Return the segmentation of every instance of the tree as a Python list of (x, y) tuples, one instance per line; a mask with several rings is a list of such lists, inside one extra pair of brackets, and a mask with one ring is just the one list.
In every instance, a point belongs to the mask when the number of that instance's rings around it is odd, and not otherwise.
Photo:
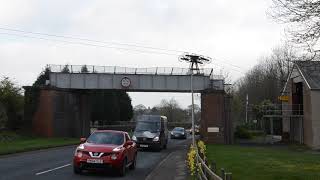
[(133, 108), (131, 103), (131, 99), (127, 93), (123, 91), (118, 91), (117, 94), (119, 102), (120, 112), (120, 121), (128, 121), (132, 119), (133, 115)]
[(111, 91), (100, 91), (96, 90), (98, 91), (94, 91), (90, 94), (91, 108), (92, 121), (99, 121), (103, 123), (104, 124), (109, 123), (113, 121), (120, 121), (120, 112), (119, 101), (117, 96), (115, 92)]
[(67, 65), (69, 64), (65, 65), (61, 71), (63, 73), (70, 73), (69, 65)]
[[(271, 16), (280, 22), (289, 24), (289, 34), (291, 35), (291, 39), (298, 44), (305, 44), (310, 51), (318, 41), (320, 36), (320, 0), (273, 0), (273, 5), (271, 9)], [(318, 51), (320, 50), (315, 50)]]
[(6, 116), (6, 111), (3, 105), (0, 103), (0, 130), (6, 127), (6, 126), (8, 119), (7, 114)]
[[(194, 105), (194, 115), (195, 123), (199, 123), (201, 119), (201, 109), (199, 105), (195, 104)], [(189, 105), (186, 110), (189, 118), (190, 118), (190, 122), (191, 121), (192, 115), (192, 105)]]
[(139, 116), (147, 113), (147, 108), (142, 104), (138, 104), (140, 105), (136, 105), (133, 109), (134, 113), (134, 119)]
[[(5, 110), (5, 113), (7, 117), (6, 125), (5, 126), (11, 130), (15, 130), (19, 129), (22, 122), (23, 106), (24, 99), (21, 93), (21, 88), (17, 86), (14, 82), (7, 77), (5, 77), (1, 79), (0, 84), (0, 102)], [(4, 115), (4, 113), (1, 114)]]
[(292, 47), (286, 44), (286, 45), (274, 48), (271, 54), (267, 56), (262, 58), (259, 63), (246, 73), (244, 77), (240, 79), (235, 83), (235, 87), (232, 92), (232, 117), (236, 118), (235, 121), (244, 122), (245, 117), (245, 113), (246, 95), (249, 94), (249, 104), (257, 105), (258, 104), (265, 100), (268, 100), (272, 103), (281, 103), (278, 101), (278, 97), (282, 92), (283, 88), (291, 70), (293, 65), (292, 61), (297, 60), (296, 53)]
[(111, 123), (117, 121), (130, 121), (133, 115), (133, 109), (131, 103), (131, 99), (127, 93), (123, 91), (114, 91), (106, 90), (100, 91), (96, 90), (98, 91), (93, 91), (90, 95), (91, 107), (92, 111), (91, 113), (92, 121), (98, 121), (104, 124), (106, 124)]
[(168, 121), (175, 122), (181, 122), (186, 121), (187, 118), (186, 111), (183, 110), (175, 99), (173, 99), (173, 98), (168, 101), (164, 99), (162, 100), (160, 104), (160, 105), (156, 108), (160, 110), (159, 111), (161, 115), (165, 115), (168, 119)]
[(49, 79), (49, 75), (51, 71), (50, 67), (46, 67), (40, 74), (37, 78), (35, 82), (33, 84), (34, 88), (36, 85), (37, 87), (45, 85), (47, 79), (48, 81)]
[(83, 65), (81, 68), (81, 73), (88, 73), (89, 71), (86, 65)]

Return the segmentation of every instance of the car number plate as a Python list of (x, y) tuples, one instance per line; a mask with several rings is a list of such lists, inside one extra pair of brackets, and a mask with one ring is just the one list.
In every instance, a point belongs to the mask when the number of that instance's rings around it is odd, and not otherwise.
[(148, 147), (148, 145), (140, 144), (140, 147)]
[(101, 159), (87, 159), (87, 163), (101, 164), (103, 163), (103, 160)]

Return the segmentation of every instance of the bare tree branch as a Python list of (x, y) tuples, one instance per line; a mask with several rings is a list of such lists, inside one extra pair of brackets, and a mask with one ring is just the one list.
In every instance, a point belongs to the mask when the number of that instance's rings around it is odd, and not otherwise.
[(271, 17), (279, 22), (284, 23), (289, 25), (289, 29), (288, 32), (292, 41), (296, 43), (304, 46), (308, 51), (313, 53), (320, 50), (313, 50), (318, 41), (320, 37), (320, 0), (273, 0), (273, 5), (270, 12)]

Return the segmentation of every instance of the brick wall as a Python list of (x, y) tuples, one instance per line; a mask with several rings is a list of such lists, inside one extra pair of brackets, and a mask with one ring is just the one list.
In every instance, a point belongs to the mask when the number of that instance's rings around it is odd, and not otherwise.
[[(226, 103), (226, 98), (224, 92), (206, 92), (201, 94), (201, 125), (200, 129), (203, 140), (207, 143), (219, 143), (223, 144), (227, 143), (231, 143), (232, 125), (230, 116), (229, 112), (230, 108), (226, 108), (226, 105), (231, 105)], [(208, 127), (215, 127), (219, 128), (219, 132), (207, 132)]]

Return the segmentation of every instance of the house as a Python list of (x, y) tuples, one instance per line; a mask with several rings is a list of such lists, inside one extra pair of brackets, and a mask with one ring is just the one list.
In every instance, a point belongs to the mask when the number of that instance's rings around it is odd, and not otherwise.
[(282, 115), (283, 135), (287, 134), (287, 136), (290, 140), (302, 143), (314, 149), (320, 149), (320, 61), (295, 61), (284, 88), (282, 95), (286, 99), (282, 104)]

